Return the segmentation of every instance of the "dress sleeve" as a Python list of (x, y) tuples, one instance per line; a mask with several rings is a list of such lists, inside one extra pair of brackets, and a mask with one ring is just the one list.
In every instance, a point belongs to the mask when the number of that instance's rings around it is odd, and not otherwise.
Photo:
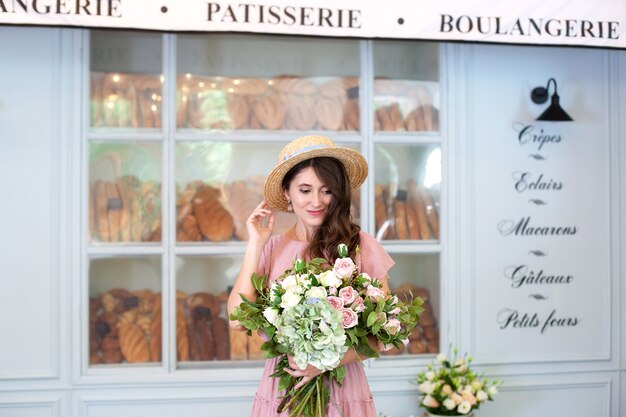
[(387, 274), (389, 270), (395, 263), (391, 256), (387, 253), (379, 242), (373, 237), (366, 233), (361, 232), (360, 237), (360, 254), (357, 260), (360, 272), (365, 272), (374, 278), (378, 278)]

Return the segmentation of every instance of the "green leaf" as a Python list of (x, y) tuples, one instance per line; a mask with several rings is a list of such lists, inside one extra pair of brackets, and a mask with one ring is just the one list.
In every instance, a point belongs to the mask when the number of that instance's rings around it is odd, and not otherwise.
[(278, 385), (278, 390), (280, 391), (285, 390), (291, 387), (291, 386), (293, 379), (290, 375), (286, 374), (288, 375), (280, 378)]
[(371, 311), (367, 317), (367, 327), (371, 327), (375, 322), (378, 316), (378, 315), (376, 311)]

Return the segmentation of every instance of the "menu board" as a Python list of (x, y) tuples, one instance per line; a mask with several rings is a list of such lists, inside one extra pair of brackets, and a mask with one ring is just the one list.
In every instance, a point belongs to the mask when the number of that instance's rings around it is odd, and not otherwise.
[[(604, 358), (608, 356), (610, 331), (610, 185), (609, 142), (601, 115), (592, 110), (586, 115), (577, 114), (574, 121), (556, 122), (517, 119), (514, 106), (508, 112), (501, 99), (500, 106), (503, 119), (490, 127), (478, 131), (473, 146), (473, 202), (472, 247), (467, 249), (473, 253), (473, 342), (475, 351), (487, 362), (563, 361)], [(530, 82), (522, 80), (516, 86), (520, 90)]]

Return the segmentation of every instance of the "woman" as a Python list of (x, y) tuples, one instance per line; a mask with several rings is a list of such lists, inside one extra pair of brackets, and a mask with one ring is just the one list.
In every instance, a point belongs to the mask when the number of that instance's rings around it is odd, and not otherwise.
[[(306, 136), (293, 141), (284, 147), (278, 158), (278, 162), (268, 176), (264, 192), (265, 200), (251, 213), (246, 223), (249, 236), (242, 266), (228, 301), (229, 315), (241, 302), (241, 295), (254, 300), (257, 296), (250, 279), (252, 273), (267, 274), (270, 280), (274, 280), (292, 266), (293, 260), (298, 257), (309, 259), (321, 257), (333, 262), (337, 255), (336, 248), (341, 243), (347, 244), (354, 260), (356, 246), (360, 247), (359, 268), (382, 282), (384, 291), (388, 291), (387, 271), (395, 263), (374, 238), (364, 233), (351, 219), (350, 208), (352, 192), (359, 188), (367, 176), (368, 167), (365, 158), (357, 151), (337, 146), (328, 138), (320, 136)], [(351, 348), (340, 362), (346, 368), (346, 377), (342, 385), (332, 383), (326, 417), (376, 417), (376, 410), (359, 355)], [(270, 376), (273, 372), (278, 358), (267, 360), (251, 413), (253, 417), (267, 417), (288, 416), (288, 409), (279, 415), (277, 409), (284, 393), (277, 390), (278, 379)], [(296, 219), (295, 225), (283, 234), (272, 237), (274, 218), (271, 208), (283, 211), (294, 212)], [(302, 386), (319, 374), (320, 370), (310, 365), (301, 371), (290, 356), (286, 372), (295, 377), (303, 377), (296, 387)], [(238, 323), (230, 322), (233, 328), (242, 330)], [(370, 343), (376, 348), (375, 342)]]

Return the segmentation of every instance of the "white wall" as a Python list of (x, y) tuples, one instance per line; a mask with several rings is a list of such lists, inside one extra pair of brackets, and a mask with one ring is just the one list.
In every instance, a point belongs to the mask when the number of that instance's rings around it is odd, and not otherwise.
[[(68, 87), (66, 83), (71, 71), (62, 72), (62, 29), (0, 27), (2, 42), (2, 58), (0, 67), (0, 191), (4, 202), (0, 206), (0, 301), (1, 308), (0, 325), (2, 336), (0, 343), (0, 391), (22, 388), (59, 388), (65, 385), (69, 374), (68, 357), (69, 340), (67, 306), (70, 298), (67, 289), (69, 268), (68, 257), (68, 215), (64, 200), (67, 190), (65, 179), (69, 157), (67, 127), (71, 116), (67, 113)], [(49, 395), (33, 395), (33, 399), (45, 410)], [(0, 400), (0, 410), (9, 409), (4, 400)], [(14, 406), (25, 398), (16, 394)], [(59, 412), (58, 404), (51, 408)]]

